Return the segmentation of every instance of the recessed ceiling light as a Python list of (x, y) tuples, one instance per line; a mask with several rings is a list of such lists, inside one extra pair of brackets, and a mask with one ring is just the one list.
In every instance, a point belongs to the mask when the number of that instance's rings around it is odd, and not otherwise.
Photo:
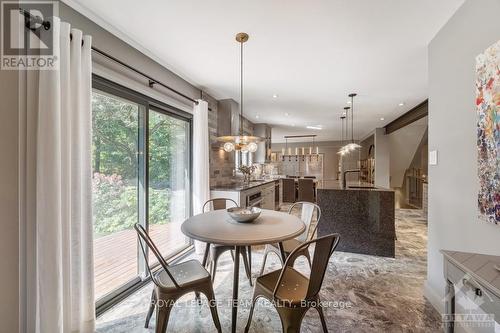
[(276, 99), (277, 98), (280, 96), (277, 94), (273, 94), (273, 96), (272, 97)]
[(348, 99), (347, 104), (351, 104), (351, 101), (349, 100)]
[(255, 118), (258, 119), (260, 118), (259, 115), (256, 115)]
[(292, 127), (295, 127), (295, 124), (291, 124)]
[(380, 120), (383, 121), (386, 119), (382, 117), (381, 116)]
[(285, 116), (289, 116), (289, 112), (288, 114), (286, 111)]
[(321, 130), (322, 129), (321, 125), (316, 125), (318, 126), (306, 126), (307, 129)]
[(400, 107), (406, 105), (404, 104), (406, 103), (402, 102), (398, 104)]

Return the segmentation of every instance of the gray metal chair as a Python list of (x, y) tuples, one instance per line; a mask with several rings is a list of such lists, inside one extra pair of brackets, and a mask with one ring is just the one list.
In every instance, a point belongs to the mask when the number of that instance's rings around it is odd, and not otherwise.
[(303, 178), (305, 179), (299, 179), (298, 182), (298, 201), (300, 201), (315, 202), (315, 196), (314, 183), (313, 179), (307, 179)]
[[(288, 210), (288, 214), (292, 214), (295, 207), (301, 206), (301, 219), (306, 226), (306, 231), (297, 238), (285, 241), (282, 244), (287, 259), (294, 250), (306, 241), (311, 240), (314, 236), (316, 229), (321, 217), (321, 208), (316, 204), (308, 202), (297, 202), (292, 204)], [(265, 246), (262, 266), (259, 275), (262, 275), (264, 271), (267, 258), (269, 253), (275, 253), (283, 264), (281, 253), (278, 244), (268, 244)], [(288, 261), (293, 267), (293, 265), (298, 256), (305, 256), (311, 268), (311, 261), (310, 254), (307, 248), (295, 253), (297, 254)], [(316, 224), (311, 223), (316, 212)]]
[[(145, 260), (146, 266), (153, 282), (155, 285), (152, 294), (150, 307), (146, 317), (145, 328), (148, 328), (150, 320), (154, 310), (156, 309), (156, 333), (165, 333), (167, 328), (170, 312), (174, 305), (175, 301), (187, 293), (194, 292), (198, 296), (201, 292), (207, 297), (213, 320), (218, 332), (222, 332), (221, 326), (217, 311), (216, 302), (210, 275), (206, 269), (196, 260), (192, 260), (169, 266), (144, 228), (136, 223), (134, 227), (138, 235), (138, 240)], [(153, 253), (162, 267), (163, 268), (153, 273), (149, 265), (147, 253), (143, 241)]]
[[(319, 313), (322, 326), (324, 333), (328, 331), (320, 300), (318, 295), (322, 285), (329, 260), (337, 245), (340, 237), (338, 234), (332, 234), (311, 240), (302, 244), (290, 254), (281, 270), (277, 270), (261, 276), (256, 279), (251, 307), (247, 324), (245, 328), (245, 333), (249, 331), (256, 301), (261, 297), (270, 301), (276, 308), (281, 320), (282, 328), (283, 332), (290, 333), (300, 332), (300, 328), (303, 317), (310, 308), (315, 308)], [(308, 248), (311, 244), (315, 244), (314, 253), (310, 276), (308, 278), (294, 269), (288, 262), (293, 259), (296, 253)]]
[[(213, 282), (215, 278), (218, 260), (221, 255), (227, 251), (231, 251), (231, 255), (234, 261), (234, 254), (232, 250), (234, 250), (234, 246), (215, 244), (211, 244), (207, 243), (204, 254), (202, 265), (205, 267), (207, 266), (207, 260), (210, 255), (210, 270)], [(215, 210), (219, 210), (229, 208), (227, 203), (231, 203), (233, 205), (230, 207), (238, 207), (237, 203), (233, 200), (228, 198), (217, 198), (215, 199), (211, 199), (204, 203), (202, 210), (204, 213), (208, 211)], [(243, 256), (243, 260), (246, 274), (250, 284), (252, 287), (251, 270), (251, 247), (249, 246), (246, 248), (242, 248), (241, 255)]]

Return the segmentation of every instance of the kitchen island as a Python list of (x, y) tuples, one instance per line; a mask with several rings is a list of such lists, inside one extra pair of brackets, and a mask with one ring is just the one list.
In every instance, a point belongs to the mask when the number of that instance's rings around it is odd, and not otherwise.
[(339, 233), (341, 237), (337, 250), (341, 251), (389, 257), (395, 257), (395, 214), (394, 191), (391, 190), (359, 185), (355, 186), (351, 185), (346, 189), (341, 189), (335, 184), (323, 186), (317, 190), (317, 200), (322, 212), (321, 220), (318, 226), (318, 236), (334, 233)]

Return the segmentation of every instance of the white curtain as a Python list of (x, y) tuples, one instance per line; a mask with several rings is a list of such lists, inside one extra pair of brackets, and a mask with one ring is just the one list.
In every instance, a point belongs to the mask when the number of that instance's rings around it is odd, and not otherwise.
[[(91, 36), (83, 36), (80, 30), (72, 29), (68, 23), (60, 22), (58, 18), (54, 18), (54, 53), (59, 61), (59, 70), (40, 70), (38, 74), (38, 91), (32, 95), (39, 97), (36, 106), (36, 212), (35, 216), (36, 232), (36, 245), (35, 250), (36, 260), (36, 316), (35, 320), (36, 332), (42, 333), (93, 332), (95, 323), (93, 272), (93, 239), (91, 194)], [(51, 29), (44, 33), (53, 33)]]
[[(209, 147), (208, 120), (208, 102), (199, 99), (198, 102), (194, 107), (193, 114), (193, 187), (193, 211), (194, 215), (202, 213), (203, 204), (210, 199), (209, 168)], [(195, 242), (196, 252), (199, 253), (203, 251), (203, 244), (200, 242)]]

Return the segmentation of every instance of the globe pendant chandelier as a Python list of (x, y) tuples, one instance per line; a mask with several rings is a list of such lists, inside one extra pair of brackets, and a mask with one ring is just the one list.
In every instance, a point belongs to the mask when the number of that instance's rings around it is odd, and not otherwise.
[(236, 40), (240, 45), (240, 115), (240, 122), (239, 135), (233, 135), (221, 136), (217, 138), (218, 141), (224, 143), (223, 146), (224, 151), (229, 152), (236, 151), (240, 151), (244, 153), (252, 152), (252, 153), (257, 151), (258, 147), (257, 143), (263, 140), (263, 138), (243, 134), (243, 44), (248, 41), (249, 37), (247, 33), (238, 33), (236, 36)]

